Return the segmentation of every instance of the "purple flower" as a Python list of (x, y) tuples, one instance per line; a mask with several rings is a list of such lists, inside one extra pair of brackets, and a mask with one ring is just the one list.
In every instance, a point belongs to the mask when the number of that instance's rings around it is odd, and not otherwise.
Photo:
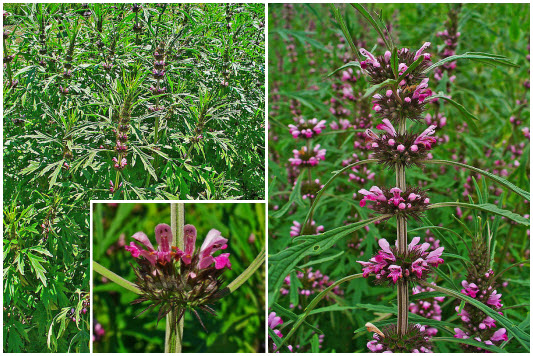
[(504, 328), (500, 328), (495, 332), (491, 338), (492, 341), (506, 341), (508, 340), (508, 336), (506, 334), (506, 329)]

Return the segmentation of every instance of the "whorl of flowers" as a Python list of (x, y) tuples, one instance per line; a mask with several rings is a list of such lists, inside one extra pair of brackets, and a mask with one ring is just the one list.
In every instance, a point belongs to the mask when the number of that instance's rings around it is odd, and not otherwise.
[(214, 315), (214, 310), (208, 306), (222, 297), (225, 293), (219, 289), (223, 283), (220, 277), (226, 268), (231, 268), (229, 253), (223, 253), (217, 256), (213, 256), (216, 252), (227, 248), (227, 239), (221, 236), (220, 231), (213, 229), (209, 231), (203, 243), (199, 249), (196, 248), (197, 229), (191, 225), (184, 226), (184, 251), (170, 244), (173, 238), (170, 226), (166, 224), (158, 224), (155, 229), (155, 235), (158, 246), (156, 250), (150, 240), (144, 232), (137, 232), (132, 236), (139, 244), (132, 242), (124, 248), (137, 260), (137, 265), (134, 269), (137, 279), (136, 283), (142, 294), (134, 303), (147, 301), (151, 303), (148, 309), (159, 307), (158, 321), (169, 312), (181, 307), (182, 312), (177, 319), (179, 321), (186, 309), (191, 309), (199, 319), (198, 314), (194, 308), (199, 308)]
[[(404, 73), (410, 65), (414, 63), (419, 57), (423, 56), (423, 59), (419, 66), (405, 76), (404, 83), (400, 83), (400, 86), (411, 86), (420, 82), (427, 76), (422, 72), (429, 67), (431, 55), (428, 53), (422, 53), (432, 44), (429, 42), (425, 42), (421, 48), (414, 54), (410, 49), (404, 48), (398, 51), (398, 71), (400, 75)], [(391, 66), (391, 59), (392, 55), (390, 51), (386, 51), (384, 55), (376, 57), (362, 47), (359, 52), (368, 59), (360, 62), (361, 67), (370, 77), (372, 84), (379, 84), (386, 80), (395, 78), (394, 72)]]
[(396, 241), (396, 246), (391, 247), (386, 239), (381, 239), (377, 242), (381, 248), (376, 256), (372, 257), (369, 262), (361, 261), (356, 261), (363, 265), (363, 277), (366, 278), (371, 274), (375, 275), (376, 280), (376, 284), (384, 284), (393, 285), (397, 283), (399, 279), (415, 283), (421, 280), (425, 280), (431, 271), (432, 267), (436, 267), (444, 262), (440, 257), (444, 249), (443, 246), (433, 251), (428, 251), (430, 244), (424, 243), (419, 245), (420, 237), (414, 237), (405, 253), (400, 253)]
[[(430, 46), (430, 42), (426, 42), (415, 54), (408, 49), (404, 48), (398, 51), (398, 71), (399, 75), (403, 75), (412, 63), (423, 57), (419, 65), (405, 76), (400, 83), (395, 94), (390, 88), (384, 95), (378, 94), (374, 95), (373, 109), (377, 114), (394, 122), (398, 122), (402, 118), (408, 118), (414, 121), (418, 121), (422, 119), (422, 115), (425, 110), (425, 99), (433, 93), (428, 88), (428, 77), (422, 72), (430, 66), (430, 54), (423, 52)], [(361, 68), (363, 68), (370, 77), (370, 81), (374, 84), (379, 84), (389, 79), (396, 79), (391, 64), (391, 54), (389, 50), (382, 56), (376, 57), (362, 47), (359, 52), (368, 59), (360, 62)]]
[[(468, 267), (468, 274), (461, 284), (463, 288), (461, 293), (475, 299), (489, 307), (500, 314), (504, 314), (500, 310), (502, 307), (501, 296), (503, 295), (496, 290), (497, 282), (493, 271), (490, 267), (490, 258), (488, 254), (486, 242), (484, 236), (476, 236), (472, 241), (472, 246), (469, 251), (469, 255), (470, 263)], [(462, 309), (458, 305), (456, 308), (457, 314), (461, 319), (462, 323), (462, 327), (453, 329), (455, 333), (454, 337), (462, 339), (470, 339), (490, 345), (499, 345), (504, 341), (508, 340), (506, 329), (498, 327), (495, 320), (477, 308), (467, 302)], [(472, 352), (479, 352), (483, 350), (472, 345), (460, 344), (465, 351)]]
[[(303, 271), (298, 271), (296, 275), (299, 286), (297, 290), (298, 294), (307, 297), (317, 294), (323, 291), (334, 283), (328, 275), (324, 275), (320, 270), (313, 271), (312, 266)], [(284, 281), (284, 286), (280, 290), (281, 295), (288, 295), (290, 290), (291, 282), (290, 276), (287, 276)], [(330, 291), (336, 295), (343, 295), (344, 293), (337, 285)], [(326, 299), (330, 299), (332, 298), (326, 295)]]
[(319, 120), (315, 118), (307, 120), (300, 116), (301, 117), (295, 117), (294, 120), (296, 124), (292, 124), (288, 125), (291, 135), (295, 138), (302, 138), (309, 139), (321, 133), (325, 129), (326, 125), (325, 126), (326, 120)]
[[(428, 319), (431, 319), (439, 321), (442, 319), (442, 310), (439, 303), (444, 302), (444, 297), (429, 297), (431, 298), (419, 299), (410, 303), (409, 308), (410, 312), (424, 317)], [(428, 287), (423, 287), (416, 285), (412, 290), (412, 294), (414, 295), (425, 292), (432, 292), (435, 290)], [(426, 328), (426, 332), (431, 336), (435, 336), (438, 332), (437, 328), (425, 326)]]
[(390, 325), (385, 326), (381, 332), (375, 332), (373, 335), (374, 340), (368, 342), (367, 346), (370, 351), (374, 353), (431, 353), (432, 345), (430, 341), (431, 337), (428, 333), (425, 327), (418, 324), (409, 324), (405, 333), (406, 334), (400, 335), (397, 331), (397, 327), (394, 323)]
[(320, 145), (316, 145), (313, 150), (309, 152), (307, 147), (305, 146), (298, 150), (293, 150), (294, 157), (289, 159), (290, 164), (294, 166), (307, 167), (312, 167), (318, 165), (321, 160), (325, 160), (326, 149), (321, 149)]
[(392, 168), (399, 164), (409, 167), (413, 165), (421, 166), (428, 157), (429, 152), (436, 141), (436, 138), (432, 136), (435, 132), (436, 126), (431, 125), (419, 135), (410, 133), (398, 134), (388, 119), (383, 119), (382, 123), (376, 126), (377, 130), (382, 130), (385, 132), (379, 135), (375, 133), (370, 129), (366, 129), (367, 142), (370, 142), (373, 152), (372, 158), (378, 159), (380, 163)]
[[(370, 190), (362, 189), (358, 192), (364, 196), (360, 203), (361, 208), (366, 206), (367, 202), (371, 202), (370, 208), (376, 212), (383, 215), (388, 214), (397, 215), (407, 217), (412, 217), (418, 220), (429, 204), (430, 200), (424, 191), (414, 187), (408, 187), (404, 192), (399, 188), (395, 187), (388, 189), (388, 188), (373, 186)], [(353, 195), (355, 199), (356, 194)]]

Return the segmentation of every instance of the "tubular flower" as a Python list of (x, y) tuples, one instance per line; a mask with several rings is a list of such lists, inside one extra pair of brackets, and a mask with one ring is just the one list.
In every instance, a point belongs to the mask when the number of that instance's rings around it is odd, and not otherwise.
[(316, 222), (313, 220), (310, 225), (309, 229), (302, 231), (302, 225), (297, 221), (293, 221), (293, 225), (290, 230), (291, 230), (290, 235), (291, 237), (295, 237), (303, 235), (317, 235), (323, 232), (324, 230), (324, 226), (320, 225), (321, 226), (316, 226)]
[(321, 133), (325, 129), (326, 125), (325, 126), (326, 120), (319, 120), (315, 118), (307, 120), (300, 116), (301, 117), (295, 117), (294, 120), (296, 124), (292, 124), (288, 125), (291, 135), (295, 138), (302, 138), (309, 139)]
[(196, 228), (191, 225), (184, 226), (185, 252), (172, 245), (173, 237), (170, 226), (166, 224), (158, 224), (155, 229), (155, 235), (157, 243), (157, 250), (144, 232), (137, 232), (131, 237), (137, 242), (132, 242), (124, 248), (136, 259), (137, 265), (134, 269), (137, 279), (136, 285), (142, 292), (134, 304), (147, 301), (151, 303), (146, 310), (159, 307), (158, 321), (171, 311), (176, 310), (181, 312), (176, 315), (176, 323), (182, 318), (187, 308), (194, 313), (203, 326), (196, 307), (214, 315), (215, 311), (208, 305), (213, 303), (224, 296), (224, 291), (220, 289), (222, 282), (220, 277), (226, 268), (232, 269), (228, 253), (223, 253), (216, 257), (212, 255), (219, 250), (227, 248), (227, 239), (223, 238), (218, 230), (212, 229), (208, 234), (201, 247), (196, 250)]
[[(387, 214), (398, 215), (406, 217), (410, 216), (418, 220), (428, 206), (430, 201), (425, 192), (417, 188), (408, 187), (405, 192), (396, 187), (388, 189), (388, 188), (373, 186), (370, 190), (362, 189), (358, 192), (363, 195), (363, 198), (360, 202), (360, 206), (365, 207), (368, 201), (372, 202), (371, 209), (380, 214)], [(354, 198), (357, 196), (354, 193)]]
[[(293, 283), (297, 283), (297, 293), (304, 298), (317, 294), (323, 291), (334, 283), (334, 280), (331, 280), (329, 276), (324, 274), (319, 270), (314, 271), (312, 267), (296, 272), (296, 277), (299, 281), (292, 281)], [(281, 295), (288, 295), (291, 287), (291, 278), (289, 274), (284, 280), (284, 284), (280, 291)], [(330, 291), (335, 295), (343, 295), (344, 293), (337, 285)], [(334, 298), (327, 294), (326, 300), (334, 301)], [(305, 303), (300, 303), (300, 309), (302, 304), (307, 304)]]
[(431, 336), (427, 331), (425, 327), (418, 324), (409, 324), (404, 335), (398, 335), (396, 324), (391, 324), (383, 327), (381, 334), (377, 332), (373, 334), (373, 340), (367, 343), (367, 346), (370, 352), (377, 353), (428, 353), (432, 352)]
[(321, 160), (325, 160), (326, 149), (321, 149), (320, 145), (316, 145), (312, 152), (308, 152), (307, 147), (303, 147), (299, 150), (293, 150), (294, 157), (289, 159), (290, 164), (293, 166), (312, 167), (318, 165)]
[(381, 239), (377, 242), (381, 248), (376, 256), (372, 257), (369, 262), (361, 261), (356, 261), (363, 266), (363, 277), (366, 278), (371, 274), (375, 275), (376, 279), (376, 284), (385, 284), (394, 285), (402, 278), (410, 282), (415, 282), (419, 280), (426, 280), (428, 275), (433, 267), (436, 267), (444, 262), (440, 257), (444, 249), (443, 246), (433, 251), (428, 251), (429, 247), (429, 243), (423, 243), (419, 245), (420, 237), (414, 237), (405, 253), (400, 253), (397, 246), (391, 247), (385, 239)]

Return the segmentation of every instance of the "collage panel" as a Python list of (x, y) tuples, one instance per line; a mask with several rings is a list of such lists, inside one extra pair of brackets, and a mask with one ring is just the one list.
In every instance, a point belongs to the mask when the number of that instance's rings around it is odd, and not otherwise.
[[(89, 352), (91, 348), (91, 291), (90, 201), (95, 199), (110, 200), (237, 200), (260, 201), (265, 199), (265, 3), (204, 3), (3, 3), (3, 209), (4, 213), (3, 314), (3, 352)], [(264, 348), (250, 328), (244, 328), (245, 338), (225, 343), (228, 350), (254, 352)], [(263, 298), (257, 293), (246, 309), (235, 308), (260, 334), (262, 317), (250, 317)], [(209, 341), (195, 342), (204, 336), (190, 333), (184, 347), (194, 346), (197, 351), (217, 349), (213, 333), (205, 337)], [(248, 260), (253, 249), (240, 246), (235, 252), (242, 253), (222, 279), (232, 278)], [(129, 342), (114, 349), (143, 347)], [(159, 341), (145, 345), (148, 350), (162, 346)], [(235, 320), (229, 318), (224, 327), (238, 327)], [(106, 335), (116, 335), (113, 328), (106, 328)], [(206, 328), (216, 324), (207, 321)]]
[(432, 3), (356, 4), (275, 4), (268, 5), (269, 232), (268, 237), (268, 352), (311, 353), (529, 352), (530, 272), (530, 105), (530, 4), (440, 4)]
[(250, 353), (264, 352), (265, 322), (265, 203), (131, 203), (97, 202), (92, 205), (93, 287), (93, 353), (127, 352), (132, 353), (188, 352), (197, 353), (243, 352)]

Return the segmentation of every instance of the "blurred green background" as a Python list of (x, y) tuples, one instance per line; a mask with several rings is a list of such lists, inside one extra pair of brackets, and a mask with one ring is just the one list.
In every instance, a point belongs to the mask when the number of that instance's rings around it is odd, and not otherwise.
[[(208, 333), (203, 330), (199, 322), (188, 313), (185, 314), (183, 352), (263, 352), (265, 344), (265, 273), (263, 265), (244, 285), (212, 306), (219, 314), (215, 317), (199, 311)], [(104, 331), (93, 343), (93, 352), (164, 352), (165, 322), (156, 323), (157, 311), (148, 312), (136, 317), (145, 308), (144, 304), (131, 305), (136, 295), (103, 278), (93, 271), (93, 329), (102, 327)], [(135, 261), (123, 246), (131, 241), (131, 236), (138, 231), (144, 231), (155, 245), (154, 227), (160, 223), (170, 224), (170, 204), (156, 203), (119, 204), (111, 203), (95, 203), (93, 207), (93, 260), (133, 283), (136, 279), (130, 264)], [(237, 203), (186, 203), (185, 208), (185, 223), (194, 225), (198, 232), (197, 245), (201, 243), (210, 229), (217, 229), (229, 240), (227, 252), (231, 253), (232, 270), (224, 273), (223, 278), (229, 283), (247, 268), (265, 244), (265, 204)]]

